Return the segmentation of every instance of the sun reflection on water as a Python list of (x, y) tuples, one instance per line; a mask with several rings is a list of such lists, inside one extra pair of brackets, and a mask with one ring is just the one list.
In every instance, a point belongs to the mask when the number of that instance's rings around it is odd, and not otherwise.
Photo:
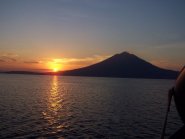
[(59, 95), (59, 91), (58, 80), (58, 76), (54, 76), (51, 84), (51, 88), (50, 92), (49, 103), (51, 105), (47, 105), (49, 106), (49, 110), (50, 110), (56, 114), (57, 114), (57, 111), (60, 110), (61, 106), (60, 100), (61, 102), (61, 97)]
[(59, 78), (58, 76), (54, 76), (52, 77), (51, 86), (48, 95), (48, 97), (47, 110), (42, 112), (44, 119), (47, 120), (48, 126), (52, 129), (52, 133), (56, 133), (61, 131), (69, 125), (65, 124), (67, 123), (61, 122), (64, 115), (62, 115), (63, 105), (63, 98), (64, 92), (61, 92), (59, 88)]

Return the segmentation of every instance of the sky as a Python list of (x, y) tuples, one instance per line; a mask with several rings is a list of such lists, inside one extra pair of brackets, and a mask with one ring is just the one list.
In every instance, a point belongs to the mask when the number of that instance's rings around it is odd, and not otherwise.
[(105, 59), (117, 53), (121, 53), (127, 51), (140, 57), (151, 63), (161, 67), (175, 70), (179, 70), (185, 63), (185, 0), (0, 0), (0, 70), (34, 70), (39, 71), (62, 70), (67, 70), (87, 66)]

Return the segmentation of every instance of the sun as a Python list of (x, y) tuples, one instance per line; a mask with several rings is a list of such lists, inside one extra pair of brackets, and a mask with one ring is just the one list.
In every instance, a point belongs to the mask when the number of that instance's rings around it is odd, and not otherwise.
[(60, 70), (56, 67), (54, 67), (53, 70), (53, 72), (58, 72)]
[(62, 67), (62, 63), (60, 59), (53, 59), (49, 61), (48, 60), (47, 65), (48, 69), (52, 72), (56, 73), (60, 71), (61, 71)]

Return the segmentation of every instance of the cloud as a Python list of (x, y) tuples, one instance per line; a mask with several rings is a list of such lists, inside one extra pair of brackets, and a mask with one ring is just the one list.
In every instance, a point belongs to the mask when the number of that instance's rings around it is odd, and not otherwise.
[(41, 59), (42, 63), (46, 65), (49, 68), (58, 67), (59, 69), (66, 70), (74, 69), (83, 67), (91, 65), (101, 61), (109, 57), (110, 57), (110, 55), (104, 56), (95, 55), (91, 57), (77, 58), (54, 58), (56, 59), (47, 58)]
[(5, 53), (4, 56), (13, 57), (18, 57), (20, 55), (13, 53)]
[(6, 56), (0, 56), (0, 61), (3, 62), (1, 61), (6, 62), (14, 62), (18, 61), (14, 58)]
[(16, 62), (17, 61), (16, 57), (17, 59), (18, 55), (13, 53), (1, 53), (0, 56), (0, 62)]
[(24, 61), (24, 63), (29, 64), (39, 64), (41, 62), (39, 61)]
[(6, 62), (2, 59), (0, 59), (0, 62)]
[(49, 61), (52, 62), (59, 64), (69, 64), (82, 65), (86, 65), (91, 64), (102, 61), (103, 60), (109, 57), (110, 57), (110, 55), (108, 56), (103, 56), (95, 55), (91, 57), (79, 58), (63, 58), (53, 59)]

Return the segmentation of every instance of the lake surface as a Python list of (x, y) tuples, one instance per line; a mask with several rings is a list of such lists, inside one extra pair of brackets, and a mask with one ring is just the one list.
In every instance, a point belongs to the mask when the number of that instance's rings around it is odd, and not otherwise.
[[(166, 110), (167, 98), (168, 89), (174, 85), (174, 80), (135, 79), (113, 78), (76, 77), (49, 76), (29, 75), (12, 75), (0, 74), (0, 138), (71, 138), (94, 138), (127, 139), (156, 139), (160, 137)], [(182, 126), (181, 122), (173, 103), (170, 111), (166, 133), (169, 136)]]

